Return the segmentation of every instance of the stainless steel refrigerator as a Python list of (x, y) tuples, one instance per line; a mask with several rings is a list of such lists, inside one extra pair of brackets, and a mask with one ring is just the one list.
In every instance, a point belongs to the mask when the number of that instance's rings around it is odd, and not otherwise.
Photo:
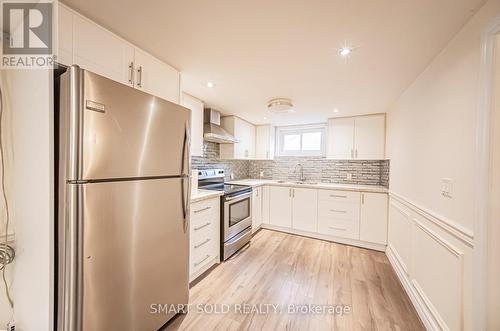
[(188, 109), (79, 68), (73, 65), (58, 79), (59, 89), (59, 121), (58, 230), (57, 324), (59, 331), (157, 330), (174, 315), (173, 311), (158, 313), (154, 305), (179, 305), (188, 303), (188, 234), (190, 186), (189, 137), (190, 113)]

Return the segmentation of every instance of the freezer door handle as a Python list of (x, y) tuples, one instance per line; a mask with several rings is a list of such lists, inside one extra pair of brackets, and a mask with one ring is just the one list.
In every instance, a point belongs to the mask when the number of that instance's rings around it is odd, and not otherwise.
[[(183, 142), (182, 153), (181, 173), (182, 175), (181, 183), (182, 195), (183, 221), (184, 232), (187, 233), (189, 226), (189, 205), (191, 186), (191, 182), (189, 173), (191, 168), (190, 163), (190, 154), (189, 150), (190, 142), (190, 136), (189, 121), (186, 121), (185, 126), (185, 133)], [(185, 171), (186, 165), (187, 167), (187, 171)], [(187, 185), (184, 184), (187, 180)]]

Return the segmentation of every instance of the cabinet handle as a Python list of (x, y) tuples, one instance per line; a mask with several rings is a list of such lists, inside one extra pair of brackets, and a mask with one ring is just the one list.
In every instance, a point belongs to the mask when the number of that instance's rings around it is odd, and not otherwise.
[(205, 211), (211, 209), (211, 206), (210, 206), (197, 210), (195, 210), (194, 213), (197, 213)]
[(133, 86), (134, 84), (134, 62), (132, 62), (134, 61), (130, 62), (129, 67), (129, 76), (128, 80), (131, 85)]
[(207, 222), (207, 223), (198, 227), (196, 227), (195, 226), (194, 231), (197, 231), (206, 227), (212, 224), (210, 223), (212, 222)]
[(355, 157), (357, 160), (358, 156), (358, 151), (359, 150), (355, 149)]
[(330, 197), (343, 198), (347, 198), (347, 196), (343, 195), (339, 195), (331, 194)]
[(351, 158), (354, 159), (354, 151), (355, 150), (351, 149)]
[(296, 197), (295, 196), (295, 189), (292, 189), (292, 198)]
[(269, 159), (269, 151), (266, 151), (266, 158)]
[(361, 203), (364, 204), (364, 194), (362, 194), (361, 197)]
[(289, 196), (291, 199), (292, 195), (291, 190), (293, 189), (289, 189)]
[(328, 228), (335, 230), (339, 230), (344, 231), (348, 230), (346, 228), (331, 226)]
[(331, 212), (342, 213), (347, 213), (347, 211), (343, 210), (338, 210), (330, 209)]
[(209, 238), (208, 237), (205, 241), (199, 244), (194, 246), (195, 250), (196, 249), (206, 244), (212, 240)]
[(259, 195), (259, 191), (257, 188), (256, 192), (256, 196), (258, 199)]
[(209, 258), (210, 256), (208, 253), (203, 259), (198, 262), (195, 262), (194, 265), (195, 267), (199, 265)]
[(142, 79), (143, 67), (141, 66), (140, 65), (137, 71), (138, 75), (137, 82), (137, 86), (141, 88), (143, 87), (142, 84)]

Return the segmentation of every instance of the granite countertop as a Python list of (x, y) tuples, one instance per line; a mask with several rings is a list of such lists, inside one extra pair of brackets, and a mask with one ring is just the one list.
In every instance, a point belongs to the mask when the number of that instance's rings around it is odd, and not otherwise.
[(366, 192), (383, 193), (387, 193), (388, 189), (385, 187), (377, 185), (346, 184), (328, 183), (324, 183), (320, 182), (316, 183), (307, 183), (307, 181), (303, 184), (298, 184), (293, 181), (278, 182), (278, 180), (260, 179), (244, 179), (240, 180), (229, 181), (230, 184), (245, 185), (256, 187), (266, 185), (278, 186), (295, 187), (313, 188), (322, 189), (333, 189), (338, 190), (357, 191)]
[(222, 191), (206, 190), (202, 189), (198, 189), (196, 193), (191, 192), (191, 203), (192, 203), (208, 199), (220, 197), (223, 193)]

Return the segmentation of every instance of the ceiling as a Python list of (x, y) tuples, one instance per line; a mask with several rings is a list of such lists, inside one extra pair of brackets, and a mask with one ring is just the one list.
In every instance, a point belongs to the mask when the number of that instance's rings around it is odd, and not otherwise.
[[(63, 0), (67, 5), (182, 71), (182, 89), (227, 114), (234, 114), (256, 124), (271, 123), (282, 125), (324, 122), (329, 117), (384, 112), (408, 86), (485, 1), (481, 0), (256, 0), (179, 0), (175, 1), (157, 0), (144, 1), (130, 0)], [(290, 97), (295, 105), (295, 114), (270, 115), (266, 106), (268, 99), (278, 96)], [(347, 61), (338, 55), (338, 48), (346, 44), (356, 49)], [(207, 81), (215, 82), (216, 88), (207, 88)]]

